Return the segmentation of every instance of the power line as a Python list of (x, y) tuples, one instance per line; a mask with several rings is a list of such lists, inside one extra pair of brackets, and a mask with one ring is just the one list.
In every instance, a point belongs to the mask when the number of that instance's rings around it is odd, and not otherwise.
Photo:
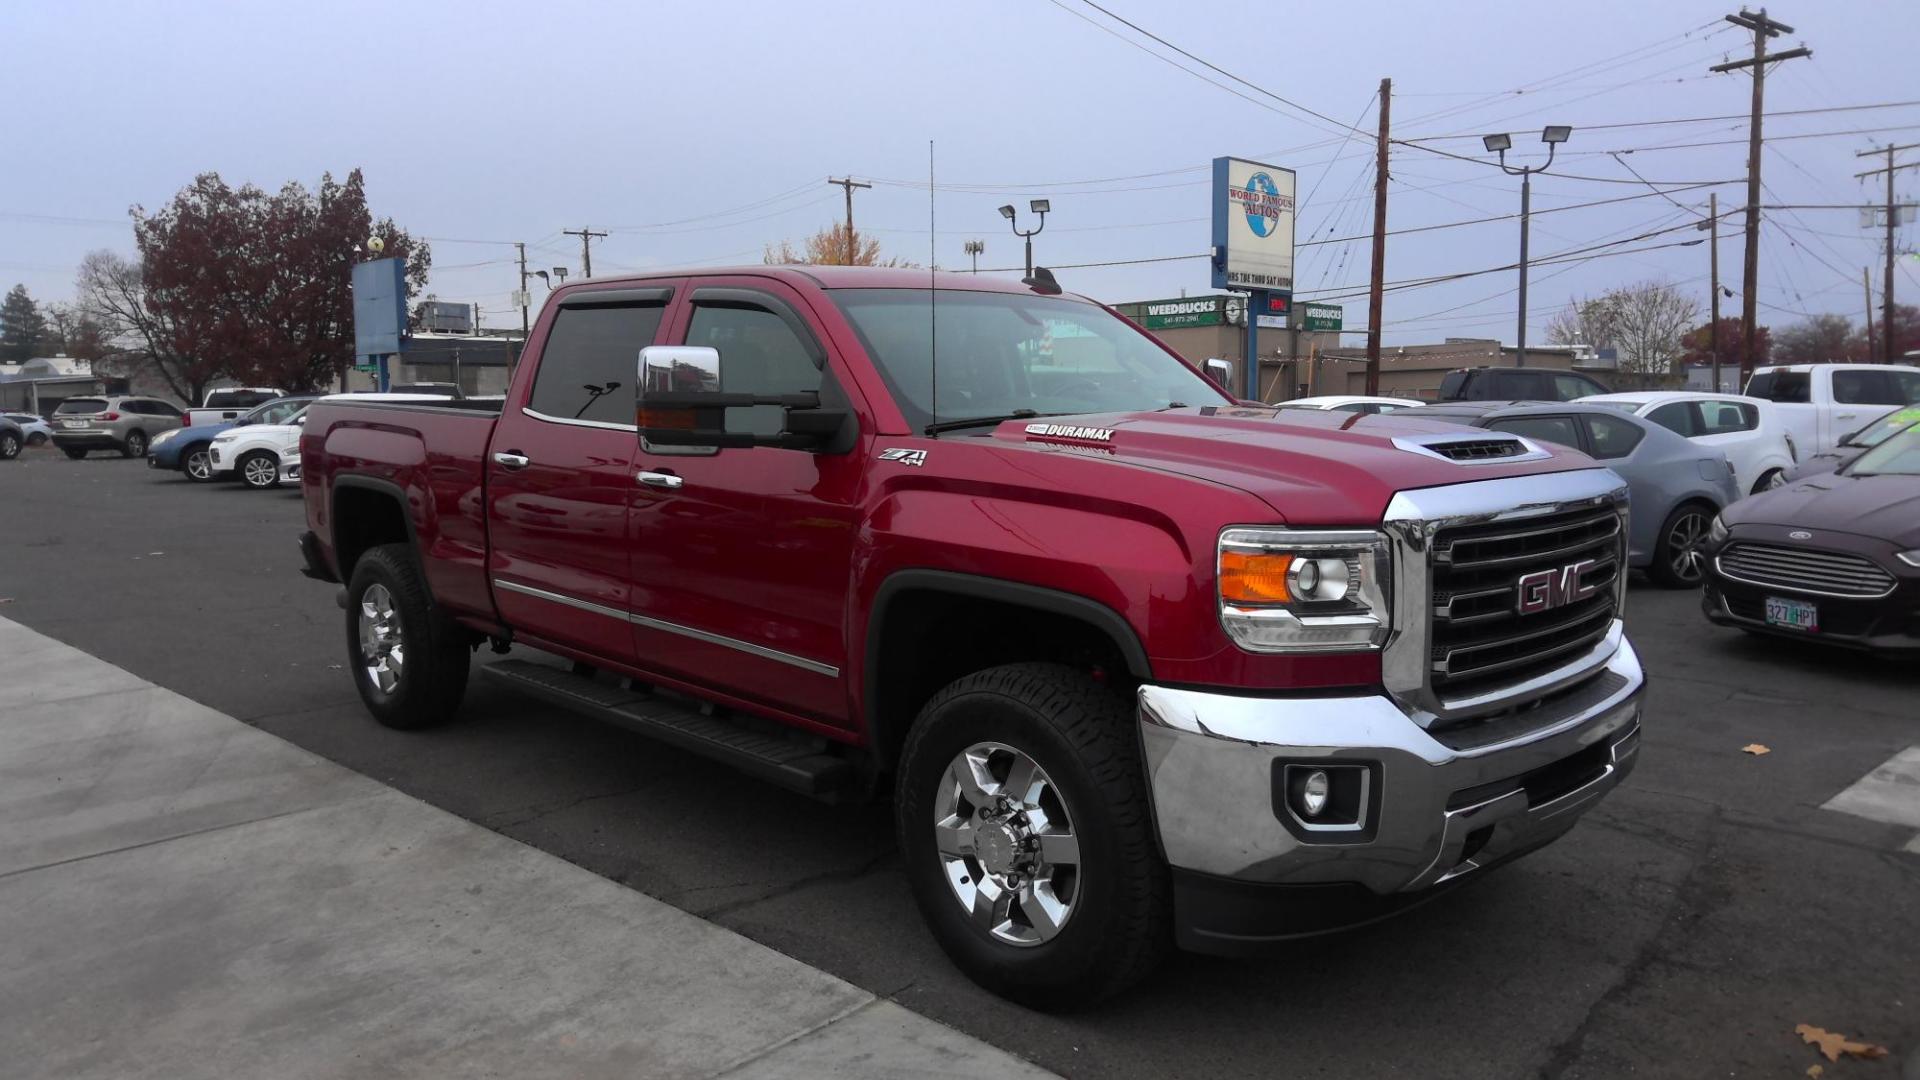
[[(1728, 121), (1742, 121), (1741, 127), (1749, 118), (1748, 114), (1728, 114), (1715, 116), (1674, 118), (1643, 121), (1574, 125), (1580, 132)], [(1768, 114), (1770, 118), (1920, 106), (1920, 100), (1901, 101), (1776, 111)], [(1410, 138), (1403, 141), (1410, 143), (1474, 139), (1481, 138), (1479, 134), (1464, 133)]]

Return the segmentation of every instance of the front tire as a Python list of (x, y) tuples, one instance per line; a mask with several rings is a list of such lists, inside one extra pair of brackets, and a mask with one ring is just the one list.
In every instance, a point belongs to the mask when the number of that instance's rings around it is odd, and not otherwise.
[(1786, 474), (1784, 469), (1775, 468), (1764, 473), (1756, 482), (1750, 493), (1756, 495), (1783, 486), (1786, 482)]
[(1119, 992), (1148, 975), (1171, 945), (1171, 901), (1167, 869), (1158, 856), (1130, 702), (1084, 673), (1062, 665), (1029, 663), (998, 667), (966, 676), (943, 689), (923, 709), (903, 748), (896, 798), (896, 829), (911, 888), (932, 934), (955, 965), (984, 988), (1027, 1006), (1050, 1011), (1084, 1007)]
[(279, 467), (277, 457), (269, 451), (254, 451), (237, 460), (235, 467), (241, 479), (248, 487), (258, 490), (266, 490), (277, 486), (279, 479)]
[(370, 713), (384, 726), (407, 731), (446, 722), (458, 709), (467, 683), (470, 655), (460, 628), (438, 611), (409, 544), (387, 544), (366, 551), (354, 566), (349, 584), (345, 628), (348, 656), (357, 690)]
[(63, 447), (63, 451), (68, 458), (75, 460), (85, 459), (89, 451), (83, 448)]
[(1705, 556), (1701, 549), (1705, 541), (1714, 512), (1712, 508), (1702, 503), (1686, 503), (1676, 508), (1663, 523), (1648, 575), (1661, 587), (1673, 589), (1687, 589), (1699, 587), (1704, 580)]
[(50, 438), (47, 434), (40, 432), (31, 432), (27, 438), (27, 445), (30, 447), (39, 447), (44, 445), (48, 442)]
[(144, 433), (138, 430), (133, 430), (128, 433), (121, 449), (121, 453), (124, 458), (144, 458), (148, 448), (148, 438)]
[(214, 471), (208, 444), (197, 443), (183, 451), (181, 457), (181, 470), (189, 481), (200, 483), (211, 482), (214, 478)]
[(12, 430), (0, 432), (0, 460), (11, 460), (17, 458), (23, 446), (20, 437)]

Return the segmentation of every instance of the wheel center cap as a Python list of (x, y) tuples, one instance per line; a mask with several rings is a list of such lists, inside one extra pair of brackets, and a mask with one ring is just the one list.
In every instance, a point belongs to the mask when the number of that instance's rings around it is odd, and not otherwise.
[(1005, 874), (1012, 870), (1021, 852), (1019, 841), (1014, 830), (1006, 824), (995, 823), (978, 827), (975, 842), (975, 848), (977, 855), (985, 869), (994, 874)]

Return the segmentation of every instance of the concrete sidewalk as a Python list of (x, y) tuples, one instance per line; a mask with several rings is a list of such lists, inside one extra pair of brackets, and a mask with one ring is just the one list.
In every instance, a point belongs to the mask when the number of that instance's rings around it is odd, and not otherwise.
[(0, 1057), (8, 1077), (319, 1077), (323, 1076), (698, 1077), (1019, 1077), (1051, 1074), (770, 949), (404, 795), (12, 622), (0, 618)]

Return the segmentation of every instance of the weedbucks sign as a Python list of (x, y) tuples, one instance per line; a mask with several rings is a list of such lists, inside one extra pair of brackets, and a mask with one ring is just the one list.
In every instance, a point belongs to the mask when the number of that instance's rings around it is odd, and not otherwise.
[(1301, 328), (1306, 331), (1323, 332), (1339, 331), (1343, 329), (1344, 308), (1339, 305), (1312, 303), (1301, 304), (1302, 312)]
[(1191, 298), (1176, 298), (1119, 305), (1120, 312), (1147, 329), (1168, 329), (1197, 326), (1218, 325), (1226, 321), (1225, 312), (1227, 297), (1210, 296)]

